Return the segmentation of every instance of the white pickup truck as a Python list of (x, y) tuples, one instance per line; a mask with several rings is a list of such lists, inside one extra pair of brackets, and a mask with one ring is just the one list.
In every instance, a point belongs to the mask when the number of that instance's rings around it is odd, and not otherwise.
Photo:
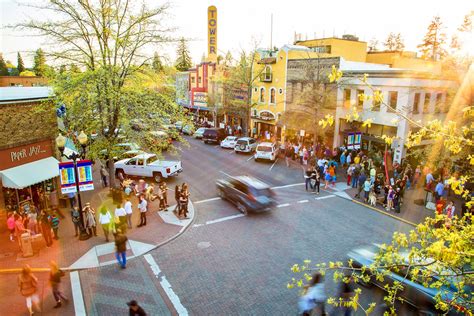
[(154, 154), (144, 153), (131, 158), (125, 159), (119, 161), (114, 164), (117, 175), (120, 174), (125, 177), (126, 175), (130, 176), (149, 177), (153, 177), (156, 182), (160, 182), (162, 179), (177, 175), (182, 172), (181, 161), (170, 161), (158, 160), (158, 157)]

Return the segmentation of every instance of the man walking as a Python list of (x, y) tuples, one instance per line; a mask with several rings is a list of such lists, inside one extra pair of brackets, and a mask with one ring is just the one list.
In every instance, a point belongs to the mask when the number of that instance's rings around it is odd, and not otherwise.
[(147, 315), (143, 308), (139, 306), (136, 300), (133, 300), (127, 303), (127, 304), (129, 307), (129, 316), (145, 316)]
[(146, 226), (146, 218), (147, 206), (147, 202), (143, 194), (142, 193), (139, 197), (140, 201), (138, 205), (138, 206), (140, 213), (140, 224), (137, 226), (139, 227)]
[(356, 198), (360, 198), (360, 194), (362, 191), (364, 187), (364, 184), (367, 178), (366, 177), (364, 172), (361, 172), (358, 178), (358, 192), (355, 196)]
[(121, 268), (124, 269), (126, 268), (126, 243), (128, 239), (122, 232), (120, 228), (116, 230), (115, 238), (116, 254), (116, 258)]
[(101, 176), (103, 185), (103, 187), (107, 187), (108, 186), (107, 179), (107, 172), (106, 168), (102, 165), (100, 171)]
[(127, 195), (126, 199), (126, 203), (125, 201), (124, 208), (126, 213), (127, 225), (129, 229), (132, 228), (132, 220), (131, 222), (133, 212), (132, 209), (132, 204), (129, 197)]
[(305, 180), (305, 190), (308, 191), (308, 186), (311, 189), (313, 189), (313, 187), (311, 183), (312, 175), (314, 171), (313, 172), (313, 167), (309, 167), (305, 172), (304, 176)]

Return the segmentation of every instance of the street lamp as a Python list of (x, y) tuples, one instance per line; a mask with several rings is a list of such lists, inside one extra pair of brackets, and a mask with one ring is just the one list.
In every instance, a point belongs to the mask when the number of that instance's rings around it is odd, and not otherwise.
[(74, 167), (74, 171), (76, 188), (78, 200), (79, 207), (80, 221), (81, 225), (80, 226), (80, 231), (79, 240), (86, 240), (90, 238), (89, 234), (85, 230), (84, 225), (84, 221), (82, 204), (80, 192), (79, 187), (79, 179), (77, 165), (77, 159), (84, 159), (85, 156), (86, 146), (88, 139), (87, 135), (82, 131), (77, 137), (82, 148), (81, 149), (80, 154), (74, 151), (69, 155), (65, 155), (64, 151), (66, 143), (66, 138), (60, 134), (58, 136), (56, 139), (56, 144), (62, 156), (68, 159), (73, 161)]

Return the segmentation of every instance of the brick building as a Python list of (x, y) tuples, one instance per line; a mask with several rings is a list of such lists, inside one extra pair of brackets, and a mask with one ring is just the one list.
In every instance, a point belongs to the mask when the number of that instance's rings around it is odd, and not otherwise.
[(0, 76), (0, 87), (9, 87), (13, 86), (22, 87), (30, 87), (43, 86), (47, 86), (48, 82), (48, 81), (45, 77), (29, 76)]

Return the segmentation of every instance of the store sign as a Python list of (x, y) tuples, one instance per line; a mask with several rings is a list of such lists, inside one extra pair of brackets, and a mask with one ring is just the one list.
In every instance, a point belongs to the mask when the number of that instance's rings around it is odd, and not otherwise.
[(194, 92), (193, 99), (193, 105), (198, 106), (207, 106), (207, 93), (205, 92)]
[(347, 148), (350, 149), (360, 149), (361, 145), (361, 134), (360, 132), (358, 133), (349, 133), (347, 137)]
[[(59, 163), (59, 167), (61, 187), (61, 192), (64, 194), (77, 192), (76, 187), (76, 182), (73, 162), (62, 162), (64, 163)], [(92, 173), (92, 162), (89, 160), (82, 160), (77, 162), (78, 173), (79, 181), (79, 189), (81, 192), (84, 191), (94, 190), (93, 180)]]
[(38, 142), (16, 147), (5, 149), (0, 152), (0, 170), (8, 169), (14, 167), (49, 157), (53, 156), (52, 148), (52, 144), (51, 140), (45, 140), (47, 141)]
[(259, 118), (262, 120), (275, 120), (275, 116), (272, 112), (268, 111), (261, 111), (259, 114)]
[(305, 136), (305, 130), (300, 130), (300, 136), (303, 137)]
[(208, 54), (209, 56), (213, 55), (215, 58), (217, 55), (217, 10), (215, 6), (209, 6), (208, 9)]

